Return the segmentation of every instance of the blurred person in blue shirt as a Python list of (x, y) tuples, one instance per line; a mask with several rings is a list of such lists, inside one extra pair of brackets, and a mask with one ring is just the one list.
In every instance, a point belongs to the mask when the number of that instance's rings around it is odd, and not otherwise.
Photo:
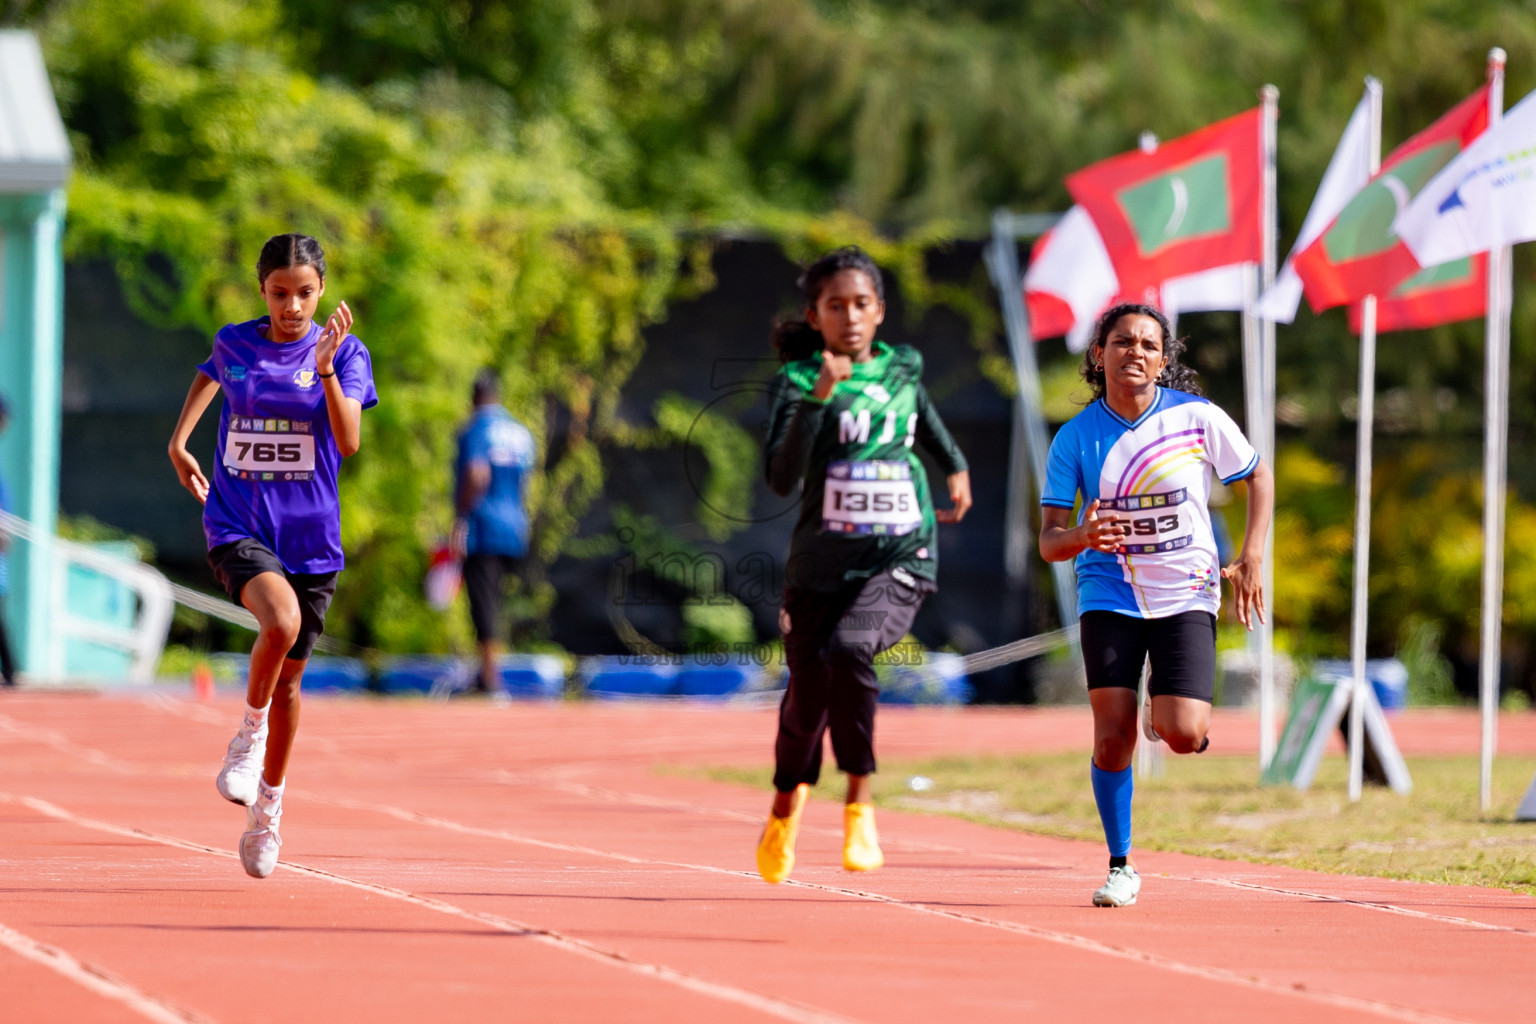
[(482, 661), (474, 690), (494, 694), (501, 690), (496, 664), (501, 647), (498, 636), (503, 607), (503, 582), (506, 575), (514, 573), (529, 547), (529, 524), (524, 505), (524, 479), (535, 463), (536, 452), (532, 433), (499, 404), (499, 385), (495, 372), (489, 369), (479, 372), (472, 387), (473, 413), (458, 436), (455, 470), (455, 500), (457, 516), (453, 533), (453, 548), (463, 559), (463, 577)]
[[(8, 592), (9, 582), (7, 552), (9, 545), (9, 535), (0, 530), (0, 685), (15, 686), (15, 669), (5, 627), (5, 598)], [(8, 492), (4, 480), (0, 477), (0, 511), (8, 512), (12, 511)], [(4, 432), (8, 424), (9, 410), (4, 398), (0, 395), (0, 433)]]

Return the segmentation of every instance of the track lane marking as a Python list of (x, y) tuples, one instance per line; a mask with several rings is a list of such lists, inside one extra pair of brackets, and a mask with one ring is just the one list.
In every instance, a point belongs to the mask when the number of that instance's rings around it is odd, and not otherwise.
[[(1350, 906), (1362, 909), (1415, 918), (1442, 924), (1534, 937), (1536, 930), (1422, 911), (1387, 903), (1232, 879), (1167, 874), (1160, 876), (1178, 881), (1223, 887), (1239, 888)], [(678, 800), (622, 791), (557, 777), (547, 781), (502, 770), (493, 770), (504, 784), (529, 786), (578, 795), (594, 800), (603, 800), (678, 812), (689, 812), (735, 821), (760, 822), (762, 818), (725, 808), (715, 808)], [(978, 854), (976, 850), (925, 840), (902, 838), (882, 840), (887, 849), (907, 849), (979, 857), (1042, 868), (1060, 868), (1061, 864), (1004, 852), (989, 852)], [(834, 828), (802, 825), (802, 831), (841, 836), (841, 832)], [(1433, 883), (1408, 883), (1425, 886)]]
[[(779, 884), (888, 905), (924, 914), (1008, 932), (1166, 970), (1346, 1009), (1416, 1024), (1473, 1024), (1467, 1019), (1446, 1016), (1382, 1001), (1264, 979), (1224, 968), (1191, 963), (1066, 932), (942, 908), (860, 889), (789, 879)], [(404, 822), (435, 827), (461, 834), (508, 841), (545, 849), (589, 855), (635, 865), (675, 868), (747, 879), (755, 885), (762, 884), (756, 872), (709, 865), (645, 858), (583, 845), (540, 839), (500, 829), (487, 829), (397, 807), (303, 791), (303, 798), (353, 810), (372, 811)]]
[[(568, 793), (596, 801), (606, 801), (756, 824), (762, 817), (725, 808), (711, 807), (674, 799), (612, 789), (568, 778), (578, 768), (605, 768), (602, 762), (588, 762), (575, 766), (556, 766), (527, 772), (493, 769), (470, 772), (470, 777), (488, 778), (508, 786), (526, 786)], [(1231, 879), (1221, 879), (1189, 875), (1163, 875), (1173, 880), (1220, 887), (1245, 889), (1318, 901), (1477, 930), (1536, 937), (1536, 930), (1416, 910), (1393, 904)], [(35, 740), (118, 774), (144, 774), (145, 768), (127, 763), (99, 749), (79, 745), (57, 731), (43, 727), (31, 727), (0, 714), (0, 730)], [(189, 707), (164, 695), (149, 695), (143, 703), (183, 718), (214, 726), (223, 722), (212, 718), (210, 710), (197, 706)], [(975, 850), (930, 841), (886, 838), (888, 849), (908, 849), (976, 857)], [(981, 855), (994, 860), (1045, 868), (1060, 868), (1059, 864), (1003, 852), (989, 852)], [(840, 836), (838, 829), (804, 825), (801, 831)], [(332, 743), (336, 756), (357, 760)], [(335, 803), (335, 799), (308, 792), (309, 797)], [(552, 842), (550, 849), (579, 849)], [(401, 811), (408, 822), (416, 812)], [(622, 856), (592, 851), (605, 856)]]
[[(1193, 964), (1052, 929), (968, 914), (868, 891), (789, 879), (784, 884), (896, 906), (917, 912), (1025, 935), (1058, 944), (1077, 947), (1174, 971), (1420, 1024), (1471, 1024), (1461, 1018), (1448, 1017), (1389, 1003), (1264, 980), (1224, 969)], [(385, 814), (404, 822), (639, 865), (671, 867), (759, 880), (754, 872), (639, 857), (578, 845), (523, 836), (503, 830), (484, 829), (400, 808), (297, 790), (295, 794), (324, 803)], [(759, 820), (742, 812), (596, 786), (563, 778), (571, 770), (564, 766), (520, 774), (501, 769), (472, 773), (511, 785), (525, 785), (568, 792), (596, 800), (604, 800), (736, 820)], [(1432, 914), (1392, 905), (1230, 880), (1169, 875), (1175, 880), (1261, 891), (1425, 919), (1433, 922), (1531, 936), (1530, 930)], [(73, 752), (89, 752), (95, 762), (125, 773), (138, 770), (101, 751), (79, 746), (51, 729), (48, 743), (62, 742)], [(975, 851), (921, 840), (908, 840), (903, 844), (911, 848), (976, 856)], [(283, 865), (363, 888), (373, 885), (305, 866)], [(1044, 861), (1000, 853), (982, 855), (993, 859), (1047, 866)], [(430, 902), (429, 898), (381, 886), (378, 891)], [(184, 842), (135, 829), (123, 833), (173, 842)], [(193, 844), (189, 848), (234, 857), (224, 851)], [(479, 913), (455, 907), (465, 916)], [(541, 930), (524, 927), (532, 937)], [(627, 960), (623, 954), (603, 952)]]
[(115, 974), (95, 964), (83, 961), (61, 948), (41, 942), (0, 923), (0, 946), (10, 950), (23, 958), (43, 966), (97, 995), (116, 1002), (155, 1024), (213, 1024), (212, 1018), (176, 1006), (146, 994)]
[[(563, 933), (463, 907), (445, 901), (290, 861), (278, 863), (280, 868), (477, 923), (684, 989), (799, 1024), (864, 1024), (859, 1020), (812, 1006), (692, 975), (664, 965), (636, 959), (622, 953)], [(239, 859), (235, 853), (188, 840), (79, 815), (40, 798), (0, 791), (0, 800), (19, 803), (45, 816), (87, 829), (230, 859)], [(199, 1018), (165, 1018), (173, 1024), (185, 1024)]]

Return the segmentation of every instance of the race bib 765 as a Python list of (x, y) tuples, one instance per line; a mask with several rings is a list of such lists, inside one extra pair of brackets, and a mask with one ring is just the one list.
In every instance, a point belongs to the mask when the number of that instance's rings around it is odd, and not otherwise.
[(259, 419), (244, 417), (231, 418), (223, 453), (223, 463), (230, 474), (246, 479), (273, 480), (309, 480), (315, 468), (315, 442), (309, 422), (300, 420)]

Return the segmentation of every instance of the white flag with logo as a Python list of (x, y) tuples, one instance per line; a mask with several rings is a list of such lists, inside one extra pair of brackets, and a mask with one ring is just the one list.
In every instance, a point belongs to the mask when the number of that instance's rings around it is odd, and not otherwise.
[(1308, 247), (1333, 221), (1348, 203), (1369, 181), (1370, 142), (1369, 111), (1372, 91), (1380, 91), (1380, 83), (1369, 77), (1365, 94), (1356, 106), (1328, 166), (1294, 245), (1274, 283), (1255, 303), (1253, 313), (1261, 319), (1288, 324), (1293, 322), (1303, 294), (1303, 284), (1293, 265), (1294, 257)]
[(1422, 266), (1433, 266), (1523, 241), (1536, 240), (1536, 91), (1508, 111), (1501, 122), (1489, 128), (1440, 171), (1399, 213), (1392, 227)]

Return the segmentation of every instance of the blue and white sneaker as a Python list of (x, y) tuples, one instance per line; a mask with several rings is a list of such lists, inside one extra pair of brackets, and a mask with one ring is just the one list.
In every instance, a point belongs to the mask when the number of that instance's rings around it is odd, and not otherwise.
[(1141, 884), (1139, 874), (1134, 868), (1126, 865), (1111, 868), (1105, 885), (1094, 892), (1092, 900), (1093, 905), (1104, 907), (1123, 907), (1135, 904)]

